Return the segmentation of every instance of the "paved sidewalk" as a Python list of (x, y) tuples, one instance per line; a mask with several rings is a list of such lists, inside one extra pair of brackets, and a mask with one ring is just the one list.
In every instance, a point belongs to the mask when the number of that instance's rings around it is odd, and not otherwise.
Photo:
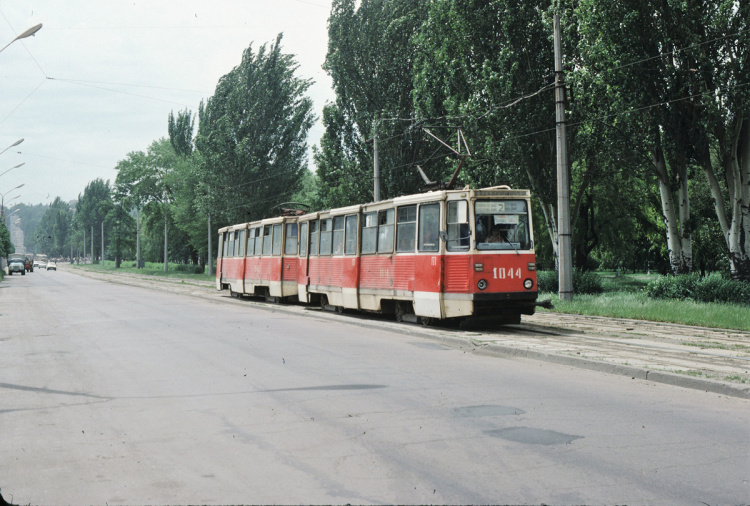
[(239, 300), (230, 297), (228, 292), (218, 292), (213, 282), (172, 279), (125, 273), (99, 272), (77, 269), (65, 269), (89, 277), (205, 298), (214, 302), (239, 304), (261, 309), (298, 314), (302, 316), (340, 320), (359, 325), (390, 329), (427, 338), (449, 346), (467, 351), (507, 357), (522, 357), (628, 376), (638, 380), (644, 380), (750, 399), (750, 332), (716, 329), (633, 320), (584, 316), (546, 312), (524, 317), (521, 325), (512, 325), (490, 329), (464, 330), (399, 323), (375, 316), (361, 315), (341, 315), (315, 310), (305, 306), (271, 304), (248, 298)]

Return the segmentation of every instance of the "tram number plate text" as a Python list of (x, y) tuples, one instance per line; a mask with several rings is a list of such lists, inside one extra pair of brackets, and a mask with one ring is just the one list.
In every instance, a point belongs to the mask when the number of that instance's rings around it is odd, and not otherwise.
[(521, 279), (521, 269), (520, 267), (516, 269), (511, 268), (505, 269), (507, 268), (493, 268), (493, 279)]

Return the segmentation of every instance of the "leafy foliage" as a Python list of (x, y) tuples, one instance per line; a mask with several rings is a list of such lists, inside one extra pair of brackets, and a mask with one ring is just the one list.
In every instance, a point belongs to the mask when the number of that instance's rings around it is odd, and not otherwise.
[(697, 272), (689, 275), (677, 276), (665, 276), (650, 283), (647, 287), (646, 291), (649, 297), (661, 299), (692, 299), (699, 302), (723, 302), (750, 305), (750, 283), (734, 280), (725, 279), (717, 273), (702, 278)]
[(4, 223), (0, 223), (0, 257), (5, 257), (9, 254), (14, 252), (13, 245), (11, 241), (9, 232)]
[(36, 228), (35, 234), (36, 242), (36, 247), (42, 252), (53, 257), (63, 256), (69, 253), (70, 244), (70, 239), (73, 216), (73, 212), (69, 204), (57, 197), (50, 205)]
[[(573, 274), (573, 285), (575, 294), (598, 294), (603, 292), (603, 287), (600, 278), (596, 273), (585, 271), (575, 270)], [(538, 290), (541, 292), (557, 292), (559, 288), (558, 280), (560, 275), (555, 271), (538, 271), (537, 276)]]
[(373, 150), (372, 137), (378, 136), (381, 183), (381, 197), (385, 199), (416, 191), (421, 183), (413, 164), (422, 158), (422, 135), (411, 136), (405, 131), (413, 116), (412, 92), (413, 68), (421, 50), (414, 37), (427, 18), (427, 0), (334, 0), (329, 20), (329, 45), (324, 68), (332, 78), (337, 97), (335, 103), (326, 106), (322, 115), (326, 130), (315, 156), (320, 185), (320, 197), (324, 206), (331, 207), (373, 200)]
[(305, 94), (312, 82), (295, 76), (298, 65), (292, 56), (281, 52), (281, 34), (273, 45), (261, 45), (256, 54), (251, 47), (245, 50), (240, 65), (220, 79), (215, 92), (199, 109), (199, 128), (195, 144), (200, 153), (199, 192), (205, 195), (205, 208), (224, 223), (233, 223), (266, 217), (269, 209), (289, 198), (299, 187), (301, 174), (305, 168), (307, 132), (313, 124), (312, 102)]

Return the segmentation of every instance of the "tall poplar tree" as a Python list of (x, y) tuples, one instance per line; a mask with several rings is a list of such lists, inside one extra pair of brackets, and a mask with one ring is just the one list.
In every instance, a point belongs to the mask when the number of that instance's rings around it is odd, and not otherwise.
[(260, 46), (256, 53), (251, 46), (243, 53), (241, 64), (219, 80), (214, 95), (199, 107), (199, 127), (194, 146), (200, 153), (200, 170), (201, 190), (213, 215), (219, 215), (219, 221), (237, 222), (266, 217), (270, 209), (289, 198), (300, 187), (302, 172), (306, 170), (307, 134), (314, 121), (312, 100), (305, 95), (312, 81), (297, 76), (298, 64), (293, 56), (282, 52), (281, 33), (273, 44)]

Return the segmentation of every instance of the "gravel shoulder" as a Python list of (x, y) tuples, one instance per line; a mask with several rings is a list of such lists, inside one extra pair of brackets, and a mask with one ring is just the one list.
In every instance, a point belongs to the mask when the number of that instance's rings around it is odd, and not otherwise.
[(508, 357), (528, 358), (604, 372), (629, 376), (635, 380), (644, 380), (750, 399), (750, 333), (746, 332), (643, 321), (543, 312), (524, 317), (522, 324), (469, 330), (398, 323), (376, 316), (356, 314), (339, 315), (304, 306), (271, 304), (255, 299), (234, 299), (226, 292), (217, 291), (213, 282), (175, 279), (108, 271), (97, 271), (60, 265), (60, 269), (96, 279), (203, 298), (213, 303), (238, 304), (259, 309), (296, 314), (301, 316), (336, 320), (362, 326), (385, 327), (400, 332), (419, 336), (465, 351)]

